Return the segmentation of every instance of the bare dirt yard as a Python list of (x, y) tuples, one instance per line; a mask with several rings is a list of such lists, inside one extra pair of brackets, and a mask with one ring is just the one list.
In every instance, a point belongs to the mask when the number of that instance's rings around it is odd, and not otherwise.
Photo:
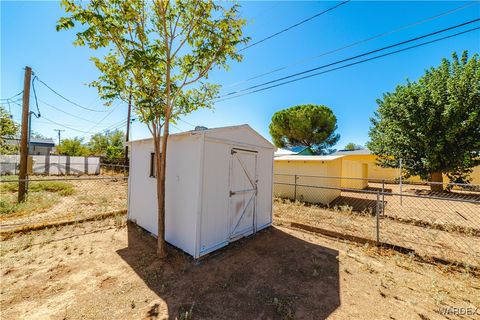
[(155, 255), (155, 239), (131, 223), (126, 223), (124, 215), (113, 218), (32, 232), (15, 236), (1, 242), (0, 270), (1, 280), (0, 305), (3, 319), (285, 319), (472, 319), (480, 315), (444, 316), (439, 313), (449, 307), (472, 308), (480, 306), (480, 278), (471, 272), (420, 262), (413, 257), (395, 252), (344, 242), (291, 228), (277, 217), (275, 225), (247, 239), (241, 240), (199, 261), (195, 261), (180, 251), (170, 247), (168, 260), (158, 260)]
[[(407, 202), (404, 207), (397, 206), (399, 213), (387, 205), (385, 214), (381, 215), (378, 220), (378, 224), (374, 213), (370, 210), (365, 210), (362, 206), (368, 205), (375, 206), (375, 201), (357, 194), (355, 195), (338, 197), (333, 207), (327, 208), (323, 206), (305, 204), (288, 200), (274, 199), (274, 214), (278, 220), (283, 220), (288, 223), (294, 222), (316, 227), (343, 235), (358, 237), (376, 242), (378, 226), (379, 241), (385, 243), (414, 250), (423, 256), (441, 259), (454, 263), (467, 264), (480, 269), (480, 226), (477, 222), (480, 218), (480, 207), (469, 211), (471, 222), (468, 227), (457, 224), (449, 219), (450, 224), (444, 223), (435, 223), (427, 219), (428, 214), (435, 216), (435, 209), (441, 209), (445, 211), (454, 207), (442, 202), (438, 204), (431, 201), (423, 206), (423, 211), (412, 208), (412, 204)], [(408, 209), (410, 216), (404, 214)], [(467, 216), (465, 211), (458, 211)]]

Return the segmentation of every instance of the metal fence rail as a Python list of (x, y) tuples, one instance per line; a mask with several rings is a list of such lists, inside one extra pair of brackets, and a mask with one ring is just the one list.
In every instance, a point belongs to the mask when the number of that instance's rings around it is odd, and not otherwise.
[(429, 182), (411, 184), (403, 182), (402, 186), (393, 181), (374, 181), (365, 179), (321, 176), (285, 175), (274, 175), (274, 197), (292, 201), (303, 208), (293, 207), (282, 211), (282, 206), (287, 207), (295, 204), (280, 201), (276, 207), (280, 217), (292, 221), (298, 221), (340, 234), (363, 238), (375, 242), (404, 247), (423, 255), (480, 267), (480, 186), (448, 183), (450, 191), (431, 191)]

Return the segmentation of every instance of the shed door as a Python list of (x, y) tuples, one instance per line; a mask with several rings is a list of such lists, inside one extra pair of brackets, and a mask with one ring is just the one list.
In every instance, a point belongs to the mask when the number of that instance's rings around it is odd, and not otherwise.
[(230, 239), (234, 240), (240, 237), (254, 233), (255, 214), (256, 204), (257, 186), (256, 165), (258, 152), (240, 149), (231, 149), (230, 181), (230, 202), (229, 206), (230, 224), (229, 233), (230, 231)]

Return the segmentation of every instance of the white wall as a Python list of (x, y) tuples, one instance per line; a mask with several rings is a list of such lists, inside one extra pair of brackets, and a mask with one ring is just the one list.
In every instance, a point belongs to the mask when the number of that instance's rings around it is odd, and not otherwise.
[(94, 174), (100, 174), (100, 157), (81, 157), (69, 156), (47, 155), (33, 155), (33, 173), (36, 174), (61, 175)]
[(274, 149), (264, 149), (260, 149), (257, 161), (258, 191), (257, 198), (257, 218), (256, 225), (258, 230), (259, 230), (272, 224), (272, 208), (273, 186), (273, 159)]
[[(172, 135), (169, 140), (167, 151), (166, 196), (165, 239), (170, 243), (182, 249), (191, 255), (195, 254), (196, 222), (199, 211), (199, 194), (200, 162), (200, 136), (176, 136)], [(131, 150), (129, 184), (129, 209), (128, 218), (153, 234), (158, 235), (156, 179), (150, 176), (150, 156), (154, 149), (153, 140), (146, 140), (131, 143)]]
[(130, 159), (129, 178), (128, 218), (136, 223), (156, 236), (158, 232), (157, 217), (156, 186), (156, 180), (149, 177), (150, 163), (150, 153), (153, 152), (153, 145), (151, 140), (135, 142), (130, 145), (131, 153)]
[(229, 225), (230, 219), (229, 207), (230, 199), (229, 194), (230, 188), (229, 181), (231, 154), (231, 148), (237, 148), (257, 151), (257, 168), (256, 172), (258, 181), (256, 203), (256, 223), (257, 231), (272, 224), (272, 201), (273, 161), (274, 147), (268, 142), (247, 128), (240, 128), (232, 130), (206, 132), (205, 140), (204, 168), (202, 205), (200, 250), (202, 254), (225, 244), (229, 242)]
[(229, 171), (230, 146), (223, 143), (218, 143), (206, 140), (205, 142), (204, 157), (204, 166), (202, 206), (200, 242), (200, 252), (204, 252), (209, 251), (213, 248), (221, 245), (228, 241), (229, 237)]
[[(77, 157), (69, 156), (47, 155), (28, 155), (33, 161), (32, 170), (32, 174), (49, 175), (68, 175), (91, 174), (100, 174), (100, 157)], [(19, 155), (0, 155), (1, 169), (1, 174), (18, 174), (19, 159)]]
[(173, 136), (168, 145), (167, 154), (166, 195), (166, 220), (165, 218), (166, 239), (169, 243), (182, 249), (195, 257), (196, 245), (197, 221), (199, 220), (200, 210), (200, 180), (202, 171), (201, 162), (201, 135), (184, 135), (182, 136)]

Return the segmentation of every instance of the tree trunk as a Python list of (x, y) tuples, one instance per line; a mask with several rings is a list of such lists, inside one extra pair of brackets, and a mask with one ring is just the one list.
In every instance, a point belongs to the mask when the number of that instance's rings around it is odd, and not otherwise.
[(157, 193), (158, 219), (157, 255), (159, 257), (164, 259), (167, 255), (167, 249), (165, 239), (165, 196), (166, 156), (168, 136), (168, 120), (166, 119), (164, 126), (164, 132), (162, 138), (159, 132), (155, 140), (155, 157), (156, 171)]
[(433, 172), (430, 175), (430, 181), (435, 183), (430, 185), (431, 191), (443, 191), (443, 177), (442, 172)]

